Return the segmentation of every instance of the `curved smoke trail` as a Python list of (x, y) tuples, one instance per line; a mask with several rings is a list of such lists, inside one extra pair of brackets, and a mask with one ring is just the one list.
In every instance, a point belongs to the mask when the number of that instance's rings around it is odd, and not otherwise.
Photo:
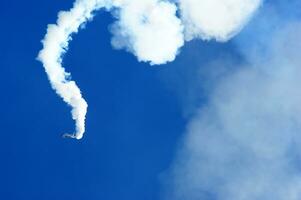
[(64, 136), (80, 139), (82, 138), (85, 131), (85, 118), (87, 111), (87, 103), (81, 94), (80, 90), (74, 81), (70, 81), (69, 78), (70, 74), (66, 72), (62, 65), (62, 55), (67, 51), (69, 42), (72, 39), (71, 34), (78, 32), (79, 27), (88, 20), (92, 18), (92, 12), (99, 8), (104, 6), (101, 1), (87, 1), (79, 0), (74, 3), (74, 7), (68, 12), (62, 11), (58, 14), (57, 24), (48, 25), (47, 34), (42, 42), (44, 48), (39, 52), (38, 59), (42, 62), (51, 84), (56, 93), (63, 98), (64, 101), (72, 107), (72, 117), (76, 123), (76, 131), (72, 134), (65, 134)]
[[(84, 23), (93, 18), (93, 12), (101, 8), (109, 9), (114, 8), (114, 15), (118, 20), (112, 27), (112, 44), (116, 49), (124, 48), (135, 55), (139, 61), (150, 62), (150, 64), (162, 64), (173, 61), (178, 53), (180, 48), (184, 45), (184, 39), (189, 40), (193, 38), (209, 39), (213, 39), (225, 41), (229, 39), (245, 24), (247, 20), (257, 8), (261, 0), (214, 0), (214, 2), (203, 0), (179, 0), (178, 2), (182, 15), (180, 19), (177, 15), (178, 6), (171, 1), (155, 0), (76, 0), (71, 10), (59, 12), (57, 23), (48, 25), (47, 33), (42, 41), (43, 45), (43, 49), (39, 52), (38, 59), (42, 62), (51, 84), (56, 93), (63, 98), (66, 103), (72, 107), (72, 117), (75, 121), (76, 125), (76, 131), (72, 134), (65, 134), (64, 136), (78, 139), (82, 138), (85, 131), (85, 119), (88, 105), (82, 96), (80, 90), (74, 81), (70, 80), (70, 73), (66, 72), (62, 65), (62, 55), (66, 52), (73, 33), (77, 33), (79, 29)], [(198, 8), (209, 6), (213, 10), (205, 15), (198, 15)], [(230, 13), (226, 19), (217, 14), (221, 10)]]

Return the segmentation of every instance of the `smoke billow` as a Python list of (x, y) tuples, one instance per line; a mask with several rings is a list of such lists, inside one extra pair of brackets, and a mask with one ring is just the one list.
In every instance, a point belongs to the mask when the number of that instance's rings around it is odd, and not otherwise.
[(188, 41), (194, 38), (199, 38), (207, 40), (210, 39), (215, 39), (219, 41), (226, 41), (240, 31), (240, 30), (246, 23), (259, 6), (262, 0), (195, 0), (179, 0), (181, 13), (183, 22), (185, 25), (185, 36)]
[(176, 15), (177, 7), (173, 4), (165, 1), (149, 0), (123, 0), (119, 5), (120, 9), (117, 15), (119, 19), (112, 27), (113, 38), (112, 39), (112, 44), (116, 49), (124, 48), (136, 55), (139, 61), (148, 61), (152, 64), (162, 64), (174, 60), (179, 49), (184, 44), (183, 35), (183, 27), (181, 21)]
[(153, 0), (76, 0), (71, 10), (59, 12), (57, 23), (49, 25), (43, 43), (43, 48), (39, 54), (38, 59), (42, 62), (52, 86), (58, 95), (62, 97), (64, 101), (72, 107), (72, 116), (76, 123), (76, 131), (72, 134), (64, 134), (66, 136), (78, 139), (82, 138), (85, 131), (85, 118), (87, 111), (87, 103), (82, 96), (80, 90), (74, 81), (70, 80), (70, 73), (66, 72), (62, 65), (62, 56), (68, 49), (68, 45), (71, 40), (72, 34), (77, 33), (80, 27), (89, 20), (93, 19), (93, 13), (99, 9), (103, 8), (113, 13), (117, 20), (112, 26), (111, 30), (113, 34), (112, 41), (113, 47), (120, 49), (124, 48), (135, 55), (139, 61), (149, 62), (153, 65), (158, 64), (162, 64), (173, 61), (184, 43), (185, 37), (188, 41), (193, 38), (210, 39), (215, 39), (220, 41), (224, 41), (229, 39), (242, 28), (245, 23), (259, 5), (260, 0), (217, 0), (213, 1), (199, 0), (182, 0), (178, 2), (181, 10), (181, 17), (177, 16), (178, 7), (173, 1)]

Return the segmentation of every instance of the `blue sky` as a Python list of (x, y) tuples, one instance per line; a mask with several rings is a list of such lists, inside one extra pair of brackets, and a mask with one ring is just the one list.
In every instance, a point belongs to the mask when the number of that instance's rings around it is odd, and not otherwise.
[[(138, 62), (135, 56), (123, 50), (114, 50), (110, 44), (111, 34), (108, 29), (113, 20), (110, 13), (101, 10), (72, 41), (68, 52), (64, 57), (64, 65), (80, 87), (85, 98), (89, 103), (84, 140), (62, 139), (61, 134), (74, 129), (74, 122), (70, 116), (70, 109), (55, 93), (50, 86), (42, 64), (35, 59), (42, 46), (41, 41), (46, 32), (46, 25), (56, 21), (58, 11), (71, 9), (73, 1), (41, 1), (33, 0), (16, 2), (5, 0), (0, 3), (2, 26), (0, 33), (1, 48), (0, 71), (1, 104), (0, 187), (0, 199), (14, 200), (25, 199), (35, 200), (72, 199), (140, 200), (179, 199), (184, 200), (205, 199), (231, 199), (232, 195), (226, 188), (221, 189), (219, 182), (227, 181), (234, 169), (243, 172), (240, 178), (245, 178), (245, 167), (226, 167), (223, 176), (213, 175), (202, 168), (195, 167), (200, 163), (209, 168), (218, 163), (227, 164), (228, 155), (221, 153), (222, 161), (210, 158), (197, 160), (202, 157), (215, 155), (201, 149), (206, 144), (220, 144), (221, 148), (233, 143), (227, 141), (233, 137), (240, 146), (249, 138), (236, 137), (236, 130), (232, 129), (235, 134), (228, 137), (228, 128), (212, 132), (215, 138), (209, 139), (207, 121), (213, 126), (227, 117), (215, 118), (215, 110), (221, 103), (215, 99), (220, 97), (234, 107), (230, 112), (242, 118), (236, 122), (242, 124), (247, 120), (253, 119), (236, 110), (234, 99), (239, 99), (248, 106), (252, 107), (254, 102), (246, 100), (259, 94), (238, 94), (237, 90), (251, 89), (258, 90), (257, 79), (269, 88), (276, 82), (264, 80), (258, 73), (269, 74), (284, 85), (284, 90), (294, 88), (298, 81), (293, 78), (289, 84), (285, 81), (290, 78), (280, 76), (285, 69), (274, 70), (270, 68), (273, 64), (262, 59), (273, 60), (286, 52), (275, 53), (276, 46), (284, 45), (267, 41), (270, 36), (283, 40), (291, 38), (289, 31), (284, 33), (276, 32), (292, 22), (300, 21), (299, 1), (265, 1), (252, 20), (238, 36), (226, 43), (210, 42), (196, 40), (186, 43), (175, 61), (161, 66), (151, 66), (147, 63)], [(285, 122), (284, 126), (299, 118), (291, 114), (296, 105), (291, 99), (299, 100), (300, 93), (288, 93), (288, 98), (278, 100), (289, 106), (289, 111), (276, 113), (263, 119), (263, 123), (272, 123)], [(246, 162), (240, 158), (246, 156), (253, 162), (261, 162), (265, 165), (269, 162), (264, 159), (259, 159), (248, 151), (254, 147), (244, 146), (242, 155), (234, 155), (234, 162)], [(186, 181), (191, 182), (190, 176), (186, 176), (186, 171), (192, 171), (200, 177), (212, 180), (205, 183), (198, 179), (190, 186), (185, 185)], [(282, 186), (284, 191), (292, 189), (284, 180), (292, 178), (285, 173), (281, 173), (282, 181), (269, 188), (276, 189)], [(188, 142), (196, 138), (194, 132), (199, 133), (199, 128), (194, 128), (200, 121), (203, 134), (200, 142), (194, 145)], [(295, 139), (301, 138), (290, 133), (297, 133), (301, 129), (299, 125), (293, 125), (289, 134)], [(268, 190), (263, 194), (258, 191), (258, 199), (272, 199)], [(279, 105), (273, 101), (278, 92), (266, 96), (275, 108)], [(252, 127), (259, 135), (264, 131), (261, 125)], [(259, 166), (251, 165), (255, 175), (262, 175), (262, 170), (257, 173)], [(271, 144), (278, 153), (279, 145), (273, 139)], [(240, 80), (245, 78), (249, 80), (249, 74), (256, 74), (248, 83)], [(278, 175), (284, 168), (277, 168), (272, 175)], [(292, 59), (292, 66), (298, 65), (299, 60), (295, 62), (295, 55)], [(269, 151), (262, 150), (261, 154), (275, 155)], [(261, 141), (261, 137), (255, 137), (254, 144)], [(263, 110), (269, 106), (259, 102)], [(295, 166), (284, 169), (297, 171)], [(277, 115), (286, 117), (279, 119), (272, 118)], [(266, 137), (279, 138), (271, 133)], [(279, 160), (278, 156), (272, 161), (277, 164)], [(216, 152), (223, 152), (223, 149), (212, 149)], [(269, 63), (268, 67), (257, 67), (264, 64)], [(235, 126), (240, 131), (246, 127)], [(193, 161), (183, 159), (183, 154)], [(291, 51), (300, 50), (298, 45)], [(277, 59), (278, 64), (286, 59)], [(243, 88), (236, 88), (237, 84), (241, 84)], [(298, 149), (291, 152), (298, 155)], [(248, 68), (246, 73), (239, 71)], [(267, 179), (266, 184), (274, 181)], [(196, 154), (190, 149), (197, 149)], [(293, 67), (292, 71), (300, 72)], [(215, 132), (223, 134), (215, 136)], [(287, 199), (296, 200), (292, 197)]]
[(46, 25), (56, 20), (57, 12), (62, 9), (67, 9), (72, 5), (72, 1), (53, 1), (45, 2), (37, 1), (19, 2), (1, 1), (1, 15), (5, 31), (1, 31), (1, 87), (3, 94), (1, 100), (3, 105), (2, 112), (1, 169), (0, 194), (2, 199), (148, 199), (158, 199), (160, 192), (160, 174), (167, 169), (172, 159), (176, 147), (177, 139), (184, 130), (185, 122), (181, 114), (181, 110), (174, 93), (167, 89), (158, 77), (158, 68), (137, 62), (135, 57), (123, 51), (113, 50), (110, 44), (110, 35), (108, 31), (108, 25), (113, 21), (108, 13), (100, 12), (93, 22), (89, 23), (87, 28), (75, 37), (70, 47), (70, 51), (65, 57), (64, 62), (68, 70), (72, 70), (72, 76), (83, 89), (83, 93), (89, 102), (89, 112), (87, 118), (87, 130), (85, 139), (81, 141), (62, 139), (61, 134), (73, 129), (73, 122), (70, 116), (70, 110), (53, 91), (50, 86), (42, 65), (35, 59), (41, 47), (40, 40), (44, 37)]

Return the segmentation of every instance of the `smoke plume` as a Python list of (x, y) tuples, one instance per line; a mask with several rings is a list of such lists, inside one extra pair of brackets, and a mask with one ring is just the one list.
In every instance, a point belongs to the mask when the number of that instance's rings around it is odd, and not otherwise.
[[(88, 105), (82, 96), (80, 90), (74, 81), (70, 80), (70, 73), (66, 72), (62, 65), (62, 56), (68, 49), (68, 45), (72, 38), (72, 34), (77, 33), (80, 27), (89, 20), (93, 19), (93, 13), (99, 9), (103, 8), (113, 13), (117, 20), (111, 27), (111, 31), (113, 35), (111, 42), (114, 48), (121, 49), (123, 48), (135, 55), (139, 61), (149, 62), (151, 65), (160, 64), (173, 61), (178, 53), (180, 48), (184, 45), (184, 37), (189, 40), (196, 37), (203, 39), (213, 39), (224, 41), (229, 39), (242, 28), (244, 24), (256, 9), (258, 7), (260, 0), (223, 0), (225, 1), (183, 0), (179, 1), (182, 16), (179, 18), (177, 14), (178, 9), (176, 4), (171, 1), (155, 0), (76, 0), (72, 9), (68, 11), (61, 11), (58, 15), (57, 23), (49, 25), (45, 37), (42, 42), (43, 48), (38, 55), (38, 59), (42, 62), (51, 84), (56, 93), (63, 98), (66, 103), (72, 107), (72, 116), (76, 124), (76, 128), (75, 133), (64, 135), (72, 138), (81, 139), (85, 130), (85, 119)], [(209, 9), (207, 13), (203, 11)]]

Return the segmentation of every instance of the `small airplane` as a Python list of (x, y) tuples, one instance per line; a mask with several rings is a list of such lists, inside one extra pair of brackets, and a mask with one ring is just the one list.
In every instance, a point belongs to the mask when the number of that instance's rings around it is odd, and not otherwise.
[(74, 134), (70, 134), (66, 133), (61, 136), (64, 138), (71, 138), (76, 139), (76, 135)]

